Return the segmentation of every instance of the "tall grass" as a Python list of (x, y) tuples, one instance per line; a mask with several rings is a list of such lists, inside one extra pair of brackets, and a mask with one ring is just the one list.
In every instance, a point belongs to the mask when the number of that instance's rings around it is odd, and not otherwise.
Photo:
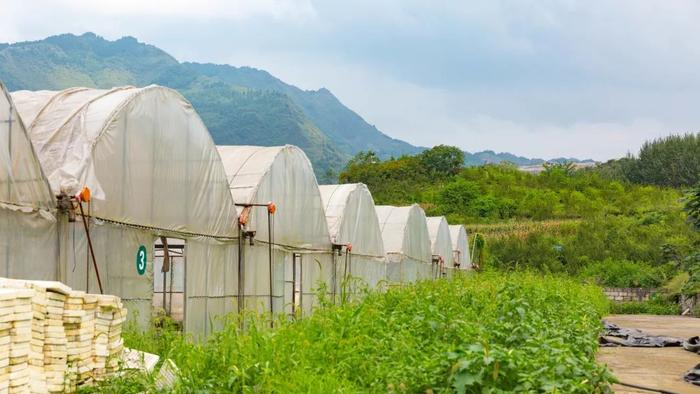
[[(307, 393), (416, 392), (546, 391), (551, 392), (597, 392), (606, 390), (612, 376), (594, 360), (601, 317), (609, 305), (599, 288), (559, 277), (543, 277), (524, 273), (510, 275), (487, 273), (450, 280), (428, 281), (382, 293), (370, 293), (361, 301), (339, 306), (326, 306), (309, 317), (293, 322), (280, 322), (275, 329), (269, 329), (266, 322), (248, 316), (245, 333), (238, 329), (240, 321), (234, 317), (206, 342), (197, 343), (168, 329), (143, 332), (131, 331), (125, 337), (128, 346), (155, 352), (174, 361), (182, 372), (174, 392), (303, 392)], [(144, 377), (130, 376), (97, 388), (101, 391), (123, 392), (132, 384), (139, 391), (155, 391), (150, 380)]]

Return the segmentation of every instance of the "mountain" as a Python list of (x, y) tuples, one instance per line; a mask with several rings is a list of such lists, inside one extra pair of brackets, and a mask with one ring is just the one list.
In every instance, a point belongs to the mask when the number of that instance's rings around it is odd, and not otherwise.
[(505, 152), (497, 153), (491, 150), (487, 150), (473, 153), (465, 152), (465, 165), (470, 166), (476, 166), (486, 164), (495, 164), (503, 162), (509, 162), (519, 166), (526, 166), (539, 165), (546, 162), (553, 163), (563, 163), (567, 162), (580, 163), (585, 163), (590, 164), (595, 162), (590, 159), (582, 160), (571, 157), (569, 158), (563, 157), (546, 160), (538, 158), (530, 158), (513, 155), (515, 154)]
[(111, 42), (91, 33), (78, 36), (67, 34), (49, 37), (43, 40), (0, 45), (0, 77), (11, 90), (63, 89), (74, 86), (105, 88), (122, 85), (142, 86), (155, 83), (177, 89), (190, 101), (201, 116), (217, 144), (279, 145), (288, 143), (300, 146), (308, 154), (321, 181), (329, 181), (351, 156), (362, 150), (373, 150), (383, 157), (415, 153), (422, 149), (399, 140), (388, 137), (344, 105), (327, 89), (306, 91), (285, 83), (264, 71), (248, 67), (180, 62), (157, 47), (139, 42), (134, 37), (125, 37)]
[[(79, 36), (68, 34), (49, 37), (43, 40), (8, 44), (0, 43), (0, 77), (10, 90), (62, 89), (77, 86), (104, 88), (123, 85), (145, 86), (151, 84), (158, 84), (178, 90), (193, 104), (210, 131), (216, 144), (246, 144), (267, 146), (293, 144), (303, 149), (313, 163), (319, 182), (334, 182), (336, 174), (342, 169), (349, 158), (361, 151), (373, 150), (382, 158), (418, 153), (424, 149), (386, 135), (343, 104), (327, 89), (303, 90), (282, 81), (263, 70), (248, 67), (180, 62), (163, 50), (127, 36), (111, 42), (90, 32)], [(529, 159), (506, 153), (485, 152), (465, 153), (467, 166), (510, 161), (518, 165), (542, 164), (542, 159)]]

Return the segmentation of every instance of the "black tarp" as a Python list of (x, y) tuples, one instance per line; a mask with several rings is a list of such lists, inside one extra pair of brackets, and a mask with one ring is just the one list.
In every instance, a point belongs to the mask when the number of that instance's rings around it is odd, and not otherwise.
[(637, 329), (633, 329), (621, 328), (615, 324), (603, 321), (604, 327), (603, 333), (599, 339), (600, 346), (616, 346), (639, 347), (677, 347), (683, 345), (683, 340), (678, 338), (665, 336), (653, 335)]

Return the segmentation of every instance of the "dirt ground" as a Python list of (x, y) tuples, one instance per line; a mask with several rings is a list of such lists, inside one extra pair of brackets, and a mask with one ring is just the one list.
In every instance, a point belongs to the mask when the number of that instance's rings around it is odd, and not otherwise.
[[(700, 387), (689, 384), (683, 381), (682, 377), (685, 372), (700, 362), (700, 355), (689, 352), (680, 347), (658, 348), (606, 347), (600, 349), (598, 356), (598, 361), (608, 366), (620, 381), (668, 391), (678, 393), (700, 393)], [(636, 328), (652, 334), (676, 337), (683, 339), (696, 335), (700, 335), (700, 319), (696, 318), (677, 316), (631, 315), (612, 315), (605, 319), (610, 322), (625, 328)], [(649, 391), (637, 390), (617, 385), (613, 387), (616, 393), (649, 393)]]

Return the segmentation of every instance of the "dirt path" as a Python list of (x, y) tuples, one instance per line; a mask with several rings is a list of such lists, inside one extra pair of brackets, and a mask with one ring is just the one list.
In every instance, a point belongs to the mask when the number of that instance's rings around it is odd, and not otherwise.
[[(700, 362), (700, 355), (686, 351), (679, 347), (671, 348), (654, 348), (608, 347), (601, 348), (597, 357), (599, 362), (607, 364), (620, 381), (661, 389), (678, 393), (700, 393), (700, 387), (689, 384), (682, 380), (683, 373)], [(700, 319), (678, 316), (635, 315), (612, 315), (605, 319), (624, 328), (636, 328), (652, 334), (685, 338), (700, 334)], [(617, 385), (613, 387), (616, 393), (650, 393), (647, 391), (636, 390)]]

